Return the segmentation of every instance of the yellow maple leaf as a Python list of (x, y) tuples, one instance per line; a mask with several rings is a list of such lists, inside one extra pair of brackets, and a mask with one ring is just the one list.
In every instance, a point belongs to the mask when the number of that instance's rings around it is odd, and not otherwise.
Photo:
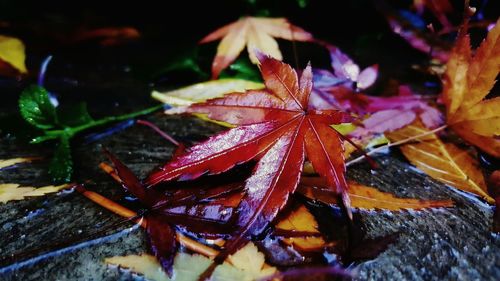
[[(248, 280), (258, 280), (265, 277), (273, 274), (277, 271), (275, 267), (268, 266), (265, 262), (265, 257), (252, 242), (248, 243), (234, 254), (229, 256), (227, 259), (231, 264), (234, 267), (242, 271), (249, 277)], [(213, 273), (216, 274), (217, 270)]]
[(5, 183), (0, 185), (0, 203), (5, 203), (9, 201), (18, 200), (22, 200), (28, 197), (33, 197), (42, 196), (51, 193), (57, 192), (63, 189), (70, 187), (69, 183), (57, 186), (51, 185), (37, 188), (33, 187), (22, 187), (18, 184), (10, 183)]
[(222, 70), (229, 66), (241, 52), (246, 45), (251, 61), (256, 64), (259, 63), (254, 50), (258, 50), (277, 59), (281, 60), (282, 56), (277, 43), (273, 37), (289, 40), (304, 41), (309, 41), (313, 38), (311, 34), (296, 26), (289, 23), (287, 19), (283, 18), (243, 17), (237, 21), (229, 24), (218, 29), (208, 35), (199, 42), (206, 43), (223, 38), (218, 46), (217, 53), (212, 64), (212, 79), (217, 78)]
[[(174, 261), (173, 274), (171, 279), (165, 273), (155, 257), (148, 254), (123, 256), (117, 256), (105, 259), (105, 263), (117, 265), (121, 267), (130, 269), (134, 272), (142, 275), (150, 280), (157, 281), (196, 281), (201, 273), (213, 262), (210, 259), (202, 255), (194, 254), (178, 253)], [(240, 280), (247, 281), (258, 280), (262, 278), (276, 273), (276, 268), (267, 265), (263, 254), (259, 252), (256, 246), (251, 242), (227, 259), (231, 264), (227, 262), (218, 266), (209, 280), (216, 281), (225, 281)]]
[[(453, 202), (449, 200), (424, 200), (412, 198), (398, 198), (390, 193), (383, 192), (373, 187), (367, 186), (352, 181), (348, 181), (349, 186), (348, 193), (350, 199), (352, 208), (365, 209), (380, 209), (394, 211), (399, 211), (407, 209), (418, 210), (428, 208), (453, 207)], [(321, 201), (327, 204), (338, 204), (338, 196), (327, 189), (323, 180), (318, 177), (303, 177), (297, 191), (312, 199)]]
[(22, 41), (16, 38), (0, 35), (0, 60), (7, 63), (18, 71), (22, 74), (28, 73), (25, 64), (25, 47)]
[(486, 39), (480, 44), (473, 57), (470, 45), (470, 40), (467, 34), (467, 21), (460, 32), (455, 46), (450, 55), (443, 81), (443, 99), (447, 112), (447, 123), (458, 135), (468, 142), (479, 147), (484, 151), (496, 157), (500, 157), (500, 112), (500, 97), (485, 99), (495, 83), (500, 69), (500, 18), (495, 25), (489, 32)]
[(225, 79), (221, 79), (198, 83), (170, 91), (164, 92), (152, 91), (152, 97), (164, 103), (174, 106), (188, 106), (194, 103), (203, 102), (209, 99), (221, 97), (225, 94), (236, 92), (245, 92), (245, 90), (261, 89), (265, 86), (261, 83), (240, 79), (227, 78)]
[[(411, 163), (431, 177), (458, 189), (473, 193), (485, 198), (488, 202), (493, 203), (494, 199), (489, 196), (487, 192), (487, 187), (482, 173), (475, 158), (470, 155), (467, 151), (460, 148), (453, 144), (444, 142), (435, 134), (430, 134), (419, 138), (414, 142), (400, 146), (401, 151)], [(429, 132), (418, 119), (413, 124), (393, 132), (386, 134), (391, 141), (398, 141), (421, 135)]]
[[(241, 79), (225, 78), (227, 79), (221, 79), (198, 83), (170, 91), (164, 92), (153, 91), (151, 95), (154, 98), (162, 102), (176, 107), (165, 111), (166, 114), (177, 114), (184, 113), (186, 107), (194, 103), (203, 102), (209, 99), (222, 97), (226, 94), (236, 92), (244, 92), (247, 90), (254, 90), (264, 88), (264, 84), (260, 83)], [(229, 127), (235, 127), (227, 122), (213, 120), (207, 117), (206, 114), (192, 114), (195, 116), (203, 120), (215, 123), (222, 126)]]

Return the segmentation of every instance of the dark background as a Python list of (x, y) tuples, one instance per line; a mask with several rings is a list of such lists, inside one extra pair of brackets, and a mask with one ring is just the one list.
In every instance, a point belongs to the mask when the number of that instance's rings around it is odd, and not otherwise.
[[(61, 55), (67, 63), (103, 65), (108, 64), (131, 64), (141, 77), (147, 80), (156, 75), (176, 57), (195, 47), (196, 42), (211, 31), (244, 15), (286, 16), (293, 23), (313, 33), (317, 38), (326, 40), (339, 46), (352, 56), (363, 66), (379, 62), (383, 68), (387, 64), (408, 63), (420, 60), (426, 56), (411, 49), (408, 44), (391, 32), (384, 18), (375, 8), (372, 0), (336, 1), (309, 0), (305, 7), (301, 8), (298, 2), (293, 0), (249, 1), (240, 0), (198, 1), (186, 0), (180, 1), (104, 1), (9, 1), (1, 0), (0, 8), (0, 33), (15, 35), (23, 39), (28, 47), (28, 69), (36, 70), (42, 58), (49, 53), (55, 55), (54, 65)], [(68, 43), (67, 39), (78, 30), (106, 27), (131, 26), (137, 28), (143, 37), (139, 42), (116, 48), (100, 48), (92, 44), (74, 46)], [(328, 62), (327, 54), (323, 49), (299, 45), (299, 58), (304, 62), (310, 60), (317, 66), (325, 66)], [(214, 54), (216, 44), (199, 47), (203, 56), (200, 62), (208, 71), (211, 58)], [(411, 1), (388, 1), (395, 8), (405, 8), (410, 7)], [(290, 44), (286, 42), (279, 42), (287, 59), (291, 51)], [(495, 10), (489, 7), (493, 1), (487, 1), (487, 6), (483, 8), (487, 15)], [(461, 1), (453, 1), (458, 11), (462, 9)], [(437, 23), (432, 17), (428, 16), (429, 22)], [(459, 23), (460, 18), (454, 20)]]
[[(333, 1), (309, 0), (304, 8), (296, 0), (230, 0), (208, 1), (32, 1), (21, 0), (11, 1), (0, 0), (0, 34), (12, 35), (23, 40), (26, 46), (27, 64), (30, 74), (22, 79), (0, 77), (0, 90), (2, 94), (2, 115), (17, 111), (17, 99), (21, 90), (36, 79), (41, 62), (49, 55), (54, 55), (46, 76), (45, 86), (63, 102), (88, 101), (91, 113), (99, 115), (130, 110), (155, 103), (149, 97), (152, 89), (169, 89), (208, 79), (211, 65), (219, 41), (203, 45), (197, 45), (198, 41), (210, 32), (245, 15), (260, 15), (276, 17), (285, 16), (293, 23), (312, 33), (316, 38), (327, 41), (338, 46), (363, 67), (377, 63), (380, 70), (380, 76), (375, 86), (371, 88), (369, 94), (380, 95), (391, 80), (422, 85), (427, 81), (433, 92), (439, 92), (439, 82), (437, 78), (415, 70), (412, 66), (428, 63), (427, 55), (414, 49), (405, 41), (391, 31), (384, 16), (376, 9), (373, 0)], [(106, 27), (127, 27), (135, 27), (141, 34), (141, 39), (114, 46), (102, 47), (97, 40), (74, 43), (70, 38), (80, 31)], [(328, 68), (330, 62), (327, 50), (316, 44), (278, 40), (286, 62), (295, 65), (293, 50), (296, 43), (299, 68), (311, 60), (313, 67)], [(205, 76), (188, 71), (169, 71), (172, 65), (189, 57), (205, 72)], [(470, 1), (488, 18), (496, 19), (498, 13), (491, 1), (481, 1), (482, 5)], [(409, 8), (412, 1), (387, 1), (393, 9)], [(427, 11), (424, 15), (424, 21), (439, 27), (437, 20)], [(452, 1), (456, 10), (461, 11), (464, 7), (462, 1)], [(461, 20), (460, 12), (450, 18), (454, 23), (459, 24)], [(12, 123), (6, 124), (0, 117), (0, 128), (6, 130)], [(239, 59), (248, 61), (245, 49)], [(454, 38), (455, 34), (449, 34), (449, 39)]]

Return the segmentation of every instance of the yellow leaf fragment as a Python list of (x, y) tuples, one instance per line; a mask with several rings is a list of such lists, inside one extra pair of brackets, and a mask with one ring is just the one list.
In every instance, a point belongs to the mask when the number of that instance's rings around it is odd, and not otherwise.
[(302, 205), (291, 213), (288, 217), (280, 221), (276, 226), (276, 228), (286, 230), (306, 231), (311, 232), (319, 233), (318, 226), (317, 222), (312, 214), (308, 211), (306, 207)]
[(195, 84), (178, 89), (166, 92), (152, 91), (152, 97), (164, 103), (175, 106), (187, 106), (194, 103), (203, 102), (209, 99), (221, 97), (225, 94), (236, 92), (246, 92), (244, 90), (261, 89), (265, 86), (261, 83), (240, 79), (233, 79), (230, 78), (226, 79), (222, 79), (209, 81)]
[[(424, 137), (417, 139), (416, 142), (405, 144), (400, 146), (401, 151), (412, 164), (433, 178), (458, 189), (473, 193), (482, 197), (492, 204), (494, 201), (487, 193), (485, 181), (476, 159), (470, 155), (468, 151), (462, 149), (453, 144), (441, 141), (436, 134), (431, 134)], [(412, 124), (396, 131), (392, 132), (387, 135), (390, 140), (395, 142), (419, 135), (429, 131), (418, 121)]]
[[(228, 257), (228, 261), (236, 268), (242, 271), (251, 278), (246, 280), (257, 280), (262, 278), (273, 274), (277, 271), (275, 267), (268, 266), (265, 262), (265, 257), (252, 242), (250, 242), (234, 254)], [(215, 273), (218, 271), (216, 269)]]
[[(164, 113), (169, 114), (177, 114), (184, 113), (187, 106), (196, 103), (203, 102), (209, 99), (221, 97), (228, 93), (239, 92), (244, 92), (247, 90), (261, 89), (265, 86), (261, 83), (240, 79), (234, 79), (228, 78), (199, 83), (188, 86), (175, 90), (161, 93), (156, 91), (152, 91), (152, 97), (162, 102), (170, 105), (177, 106), (176, 108), (169, 109)], [(235, 126), (225, 122), (210, 119), (204, 114), (192, 114), (195, 116), (205, 121), (212, 122), (225, 127), (233, 127)]]
[(26, 158), (18, 158), (4, 159), (0, 159), (0, 169), (4, 168), (18, 164), (28, 162), (30, 162), (36, 158), (24, 157)]
[(349, 187), (349, 194), (351, 201), (353, 207), (363, 209), (381, 209), (395, 211), (406, 209), (411, 209), (418, 210), (428, 208), (450, 207), (454, 204), (449, 200), (425, 200), (410, 198), (399, 198), (390, 193), (383, 192), (375, 188), (363, 185), (358, 183), (350, 182)]
[[(314, 217), (305, 206), (302, 205), (289, 214), (290, 215), (279, 222), (276, 226), (277, 230), (278, 229), (293, 231), (307, 232), (320, 234), (318, 227), (318, 223)], [(323, 237), (311, 236), (306, 237), (296, 237), (284, 238), (283, 240), (286, 244), (295, 246), (302, 250), (306, 250), (307, 251), (319, 249), (325, 246), (325, 241)]]
[(33, 187), (22, 187), (18, 184), (10, 183), (6, 183), (4, 184), (0, 184), (0, 203), (5, 203), (9, 201), (18, 200), (23, 200), (27, 197), (33, 197), (42, 196), (51, 193), (57, 192), (66, 188), (70, 187), (72, 185), (66, 184), (55, 186), (51, 185), (37, 188)]
[(117, 256), (105, 259), (105, 263), (110, 264), (117, 265), (121, 267), (129, 269), (134, 272), (143, 275), (146, 279), (150, 280), (159, 281), (165, 281), (170, 280), (163, 270), (158, 262), (155, 257), (147, 254), (143, 254), (141, 255)]
[[(173, 275), (171, 279), (166, 275), (155, 257), (148, 254), (123, 256), (117, 256), (105, 259), (105, 263), (117, 265), (130, 270), (145, 277), (149, 280), (156, 281), (197, 281), (199, 276), (212, 262), (209, 258), (197, 254), (191, 255), (184, 253), (178, 253), (174, 260)], [(258, 251), (257, 247), (253, 243), (249, 243), (233, 255), (227, 258), (231, 261), (232, 265), (226, 262), (218, 266), (212, 275), (210, 280), (217, 281), (243, 280), (248, 281), (257, 280), (275, 273), (277, 268), (268, 266), (265, 262), (264, 255)]]
[[(425, 200), (410, 198), (399, 198), (390, 193), (383, 192), (373, 187), (363, 185), (355, 182), (349, 181), (349, 188), (348, 193), (351, 200), (351, 207), (361, 209), (379, 209), (397, 211), (408, 209), (419, 210), (427, 208), (432, 208), (449, 207), (453, 206), (453, 202), (450, 200)], [(327, 204), (338, 204), (338, 196), (327, 188), (324, 181), (318, 177), (303, 177), (297, 191), (309, 198), (323, 202)]]
[(331, 125), (329, 125), (339, 133), (345, 136), (346, 135), (347, 135), (353, 131), (358, 127), (352, 123), (340, 123), (342, 124), (337, 124)]
[(0, 60), (4, 61), (10, 65), (22, 74), (28, 73), (25, 64), (25, 47), (22, 41), (16, 38), (0, 35)]

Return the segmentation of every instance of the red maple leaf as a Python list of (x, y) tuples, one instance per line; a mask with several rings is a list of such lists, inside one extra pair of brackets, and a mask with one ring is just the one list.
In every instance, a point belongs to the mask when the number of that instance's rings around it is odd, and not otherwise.
[(227, 256), (242, 246), (248, 237), (260, 234), (287, 202), (289, 195), (295, 191), (299, 180), (306, 155), (319, 175), (325, 179), (331, 189), (342, 195), (345, 206), (350, 206), (345, 177), (345, 164), (343, 156), (343, 142), (339, 134), (329, 126), (350, 120), (350, 116), (336, 110), (315, 110), (309, 106), (309, 98), (312, 87), (312, 74), (310, 65), (303, 71), (299, 81), (297, 73), (288, 65), (270, 57), (260, 56), (260, 68), (266, 86), (266, 90), (251, 90), (244, 93), (233, 93), (226, 96), (190, 106), (186, 112), (207, 114), (209, 118), (230, 123), (239, 126), (210, 138), (206, 141), (191, 148), (189, 152), (174, 159), (155, 172), (147, 179), (146, 184), (150, 186), (166, 181), (194, 179), (206, 173), (213, 174), (221, 173), (230, 169), (234, 166), (255, 159), (259, 159), (255, 169), (245, 184), (245, 194), (238, 208), (237, 231), (227, 243), (214, 264), (223, 262)]
[(211, 184), (195, 188), (181, 189), (168, 195), (153, 189), (146, 189), (130, 169), (105, 149), (105, 153), (114, 165), (118, 176), (125, 190), (134, 195), (147, 209), (145, 216), (147, 220), (147, 230), (151, 252), (155, 255), (166, 273), (171, 277), (173, 272), (173, 265), (175, 254), (178, 248), (178, 243), (176, 239), (176, 229), (180, 228), (191, 232), (195, 232), (202, 237), (211, 238), (218, 237), (228, 232), (226, 223), (232, 214), (232, 209), (237, 205), (233, 203), (240, 199), (239, 190), (242, 185), (240, 181), (228, 184), (212, 186)]

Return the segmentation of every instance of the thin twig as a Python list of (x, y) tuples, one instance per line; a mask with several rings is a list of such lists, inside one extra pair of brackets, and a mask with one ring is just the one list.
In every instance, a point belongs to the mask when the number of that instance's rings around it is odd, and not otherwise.
[[(369, 156), (387, 148), (404, 144), (412, 141), (416, 139), (430, 135), (445, 129), (448, 125), (444, 125), (442, 126), (427, 132), (405, 139), (392, 143), (382, 146), (381, 146), (366, 153)], [(367, 156), (363, 155), (359, 157), (347, 162), (346, 165), (347, 167), (352, 165), (362, 160)]]
[[(119, 215), (128, 219), (131, 218), (134, 220), (136, 220), (137, 213), (93, 191), (86, 190), (82, 185), (78, 190), (80, 193), (92, 201), (109, 210)], [(187, 248), (193, 251), (204, 255), (212, 258), (218, 255), (218, 251), (212, 248), (198, 242), (188, 237), (177, 231), (176, 236), (177, 241)], [(145, 228), (147, 225), (147, 219), (145, 218), (136, 222), (141, 224), (141, 226)]]
[(378, 167), (378, 165), (375, 160), (370, 157), (365, 150), (360, 147), (355, 143), (347, 136), (345, 136), (337, 131), (337, 134), (344, 140), (349, 142), (356, 150), (361, 152), (363, 157), (366, 158), (372, 169), (377, 169)]
[(176, 140), (171, 136), (163, 131), (158, 127), (154, 124), (148, 121), (139, 119), (139, 120), (136, 121), (137, 123), (138, 124), (150, 127), (152, 129), (156, 132), (161, 136), (173, 144), (177, 146), (179, 146), (180, 145), (178, 141)]

